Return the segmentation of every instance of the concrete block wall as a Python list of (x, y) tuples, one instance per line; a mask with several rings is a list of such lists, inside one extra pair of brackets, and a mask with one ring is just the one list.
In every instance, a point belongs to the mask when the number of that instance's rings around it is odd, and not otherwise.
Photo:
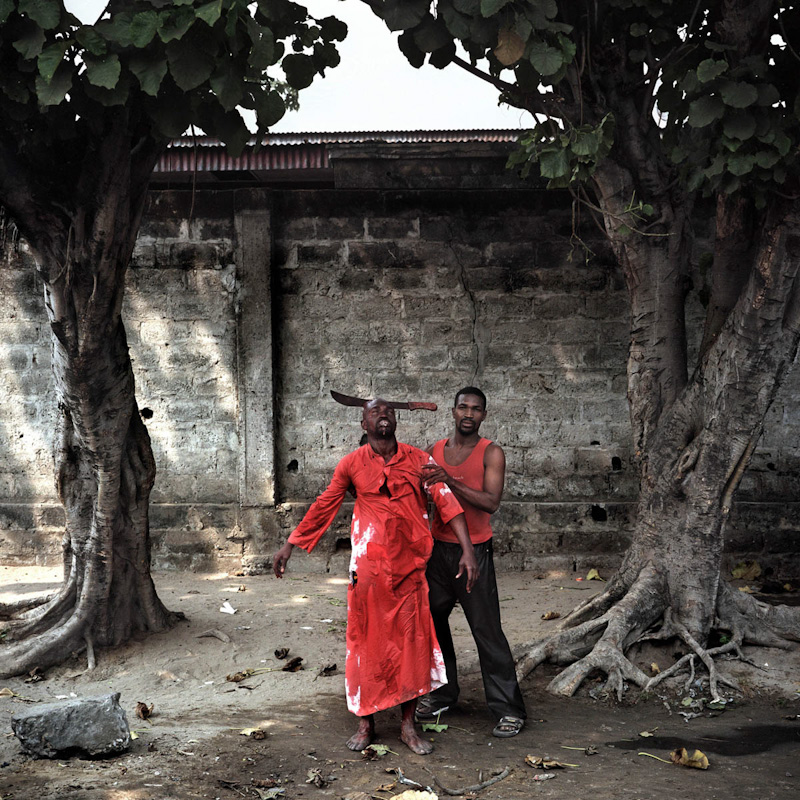
[[(504, 447), (508, 463), (505, 499), (494, 521), (500, 568), (543, 570), (611, 569), (629, 540), (637, 488), (631, 463), (625, 383), (628, 299), (610, 251), (590, 224), (575, 232), (568, 200), (534, 189), (354, 189), (198, 191), (154, 191), (129, 274), (125, 314), (141, 409), (151, 434), (158, 467), (151, 512), (154, 565), (167, 568), (260, 570), (327, 481), (336, 463), (360, 439), (359, 411), (335, 405), (328, 392), (437, 401), (439, 412), (399, 412), (399, 437), (423, 446), (449, 433), (453, 392), (463, 384), (478, 384), (489, 396), (489, 416), (482, 431)], [(5, 249), (0, 268), (0, 380), (6, 400), (0, 410), (0, 562), (57, 563), (62, 515), (53, 490), (51, 446), (54, 412), (49, 363), (49, 331), (30, 256), (23, 243)], [(792, 376), (780, 393), (729, 524), (732, 555), (790, 564), (798, 550), (800, 516), (795, 505), (800, 418), (794, 411), (800, 375)], [(295, 570), (344, 569), (348, 555), (349, 503), (313, 556), (293, 559)]]

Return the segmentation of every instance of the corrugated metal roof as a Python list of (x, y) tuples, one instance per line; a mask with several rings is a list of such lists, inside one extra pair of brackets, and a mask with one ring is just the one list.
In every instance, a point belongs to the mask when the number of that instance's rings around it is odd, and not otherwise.
[(242, 154), (236, 157), (230, 156), (220, 140), (206, 136), (185, 136), (174, 139), (158, 162), (155, 171), (165, 173), (190, 172), (205, 172), (325, 169), (329, 167), (327, 145), (381, 142), (389, 144), (456, 143), (510, 143), (516, 141), (520, 130), (453, 130), (449, 131), (412, 131), (296, 133), (268, 134), (261, 139), (261, 146), (256, 150), (257, 139), (251, 139)]

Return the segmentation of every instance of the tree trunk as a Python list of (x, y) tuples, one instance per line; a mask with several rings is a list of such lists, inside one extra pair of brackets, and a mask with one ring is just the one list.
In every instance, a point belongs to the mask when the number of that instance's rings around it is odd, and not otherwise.
[[(800, 641), (800, 608), (773, 608), (731, 589), (720, 577), (725, 524), (734, 494), (758, 440), (768, 408), (795, 358), (800, 336), (800, 208), (775, 208), (764, 224), (746, 282), (723, 324), (715, 320), (715, 330), (691, 379), (672, 403), (662, 403), (654, 416), (653, 380), (645, 384), (638, 380), (635, 358), (629, 388), (637, 444), (645, 442), (640, 461), (641, 484), (634, 538), (620, 568), (601, 593), (574, 609), (553, 637), (532, 645), (517, 667), (522, 677), (545, 660), (568, 665), (548, 686), (552, 692), (571, 696), (587, 676), (598, 670), (608, 675), (607, 687), (621, 697), (626, 681), (650, 689), (696, 657), (708, 667), (712, 696), (719, 698), (718, 682), (723, 680), (712, 659), (722, 651), (740, 654), (743, 643), (786, 646), (789, 640)], [(638, 640), (679, 638), (689, 654), (674, 667), (651, 679), (625, 655)], [(633, 304), (632, 349), (641, 328), (636, 315), (652, 320), (658, 316), (639, 291), (652, 292), (639, 277), (629, 285)], [(659, 253), (654, 254), (650, 263), (639, 262), (629, 247), (624, 256), (632, 260), (627, 275), (658, 276)], [(728, 633), (731, 641), (716, 649), (706, 648), (713, 627)], [(637, 425), (636, 407), (650, 408), (649, 426)], [(638, 402), (637, 392), (646, 390), (651, 396)], [(645, 348), (657, 361), (658, 347)], [(638, 251), (646, 256), (647, 246), (640, 241)]]
[(0, 678), (54, 665), (72, 653), (87, 650), (90, 667), (94, 662), (94, 647), (118, 645), (138, 633), (162, 631), (180, 617), (167, 611), (157, 597), (150, 573), (149, 497), (156, 473), (149, 437), (135, 401), (133, 372), (121, 312), (125, 273), (135, 243), (144, 204), (147, 180), (162, 143), (144, 141), (136, 155), (124, 109), (111, 116), (97, 151), (92, 150), (75, 192), (74, 208), (54, 216), (43, 223), (41, 214), (24, 231), (38, 258), (52, 334), (52, 362), (59, 412), (55, 458), (57, 491), (65, 509), (64, 583), (58, 592), (34, 608), (14, 610), (0, 654)]

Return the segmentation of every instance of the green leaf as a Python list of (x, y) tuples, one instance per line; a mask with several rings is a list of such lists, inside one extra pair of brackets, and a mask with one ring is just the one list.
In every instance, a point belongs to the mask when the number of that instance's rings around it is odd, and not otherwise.
[(252, 40), (252, 44), (248, 62), (253, 68), (259, 71), (264, 71), (268, 67), (276, 62), (276, 54), (275, 39), (271, 30), (267, 28), (260, 28), (256, 26), (255, 36), (251, 32)]
[(780, 155), (773, 151), (760, 151), (755, 154), (755, 159), (758, 166), (767, 169), (772, 168), (780, 159)]
[(758, 91), (754, 85), (744, 82), (726, 81), (721, 86), (720, 91), (722, 99), (726, 105), (736, 108), (745, 108), (756, 102), (758, 98)]
[(93, 26), (83, 26), (75, 32), (75, 37), (77, 41), (86, 51), (95, 56), (103, 56), (107, 51), (107, 42), (97, 31)]
[(689, 109), (688, 124), (694, 128), (702, 128), (723, 117), (725, 109), (722, 101), (715, 96), (704, 96), (692, 102)]
[(41, 75), (37, 76), (35, 82), (37, 98), (40, 104), (46, 106), (54, 106), (60, 104), (64, 99), (72, 86), (72, 69), (67, 65), (62, 63), (52, 77), (50, 81), (46, 81)]
[(131, 87), (131, 79), (127, 74), (123, 73), (119, 81), (111, 88), (95, 86), (89, 83), (85, 84), (85, 91), (87, 95), (96, 102), (108, 107), (124, 105), (128, 101)]
[(772, 84), (760, 84), (757, 86), (758, 96), (758, 104), (761, 106), (772, 106), (777, 104), (780, 100), (780, 94), (777, 88)]
[(419, 48), (424, 52), (431, 53), (450, 44), (452, 40), (444, 24), (430, 16), (427, 16), (419, 27), (414, 33), (414, 39)]
[(720, 154), (715, 157), (710, 166), (705, 169), (704, 173), (709, 179), (721, 175), (724, 170), (726, 161), (724, 156)]
[(597, 153), (599, 145), (599, 139), (596, 133), (592, 132), (579, 132), (576, 139), (571, 145), (571, 149), (574, 154), (580, 156), (593, 156)]
[(444, 22), (450, 34), (457, 39), (465, 39), (469, 38), (470, 27), (469, 26), (469, 19), (457, 11), (451, 5), (443, 5), (438, 5), (440, 17)]
[(725, 135), (731, 138), (742, 140), (746, 140), (750, 138), (755, 134), (756, 128), (756, 120), (752, 115), (746, 112), (738, 112), (731, 115), (726, 115), (723, 122), (723, 131)]
[(61, 65), (65, 53), (70, 43), (66, 40), (60, 40), (55, 43), (45, 48), (39, 56), (37, 62), (39, 74), (47, 83), (52, 79), (57, 69)]
[(175, 96), (168, 98), (168, 102), (156, 101), (148, 111), (161, 134), (167, 138), (173, 138), (182, 135), (189, 127), (192, 121), (192, 112), (186, 96), (180, 93), (175, 93)]
[(425, 62), (426, 55), (417, 45), (412, 31), (406, 31), (398, 37), (398, 46), (400, 50), (412, 66), (419, 69)]
[(0, 0), (0, 24), (3, 24), (8, 18), (15, 7), (14, 0)]
[(454, 42), (449, 42), (447, 45), (431, 53), (429, 59), (429, 64), (437, 69), (443, 69), (451, 63), (456, 53), (456, 46)]
[(347, 25), (333, 16), (329, 16), (318, 21), (320, 29), (320, 34), (323, 39), (327, 41), (343, 41), (346, 37), (348, 30)]
[(480, 7), (481, 15), (486, 18), (491, 17), (511, 2), (513, 0), (481, 0)]
[(431, 732), (440, 733), (448, 730), (449, 726), (448, 724), (440, 723), (433, 723), (425, 722), (420, 724), (423, 732)]
[(27, 16), (45, 30), (51, 30), (59, 26), (61, 17), (61, 4), (56, 0), (20, 0), (18, 7), (19, 13)]
[(561, 68), (564, 63), (564, 58), (562, 52), (542, 42), (534, 42), (531, 46), (529, 56), (530, 62), (536, 71), (542, 76), (547, 76), (555, 74)]
[(212, 57), (198, 48), (190, 45), (182, 40), (170, 42), (166, 49), (169, 70), (177, 86), (184, 91), (189, 91), (196, 88), (206, 81), (211, 75), (215, 65)]
[(222, 0), (211, 0), (213, 1), (203, 5), (196, 9), (195, 13), (197, 17), (211, 27), (219, 20), (222, 10)]
[(740, 154), (738, 153), (731, 156), (728, 160), (728, 171), (734, 175), (739, 176), (747, 174), (752, 171), (755, 161), (754, 156), (747, 154)]
[(697, 66), (697, 78), (702, 83), (707, 83), (715, 79), (727, 70), (727, 62), (711, 58), (703, 61)]
[(260, 129), (266, 129), (277, 123), (284, 116), (286, 109), (285, 103), (279, 92), (275, 91), (260, 93), (256, 99), (256, 104), (257, 124)]
[(781, 156), (787, 156), (792, 145), (792, 140), (782, 131), (777, 131), (775, 137), (774, 144)]
[(312, 83), (315, 73), (314, 61), (308, 56), (294, 53), (285, 56), (281, 65), (286, 76), (287, 81), (289, 85), (298, 90), (308, 87)]
[(158, 31), (161, 20), (158, 14), (154, 11), (146, 11), (136, 14), (131, 21), (129, 31), (131, 42), (136, 48), (143, 48), (152, 41)]
[(14, 49), (21, 54), (24, 59), (31, 60), (38, 57), (42, 52), (43, 47), (46, 40), (45, 34), (39, 26), (31, 26), (20, 38), (13, 42)]
[(407, 30), (415, 27), (428, 15), (429, 0), (386, 0), (382, 12), (383, 18), (389, 30), (394, 31)]
[(317, 71), (322, 73), (324, 69), (336, 67), (340, 62), (340, 57), (337, 48), (331, 43), (324, 43), (316, 42), (313, 47), (313, 51), (312, 58)]
[(210, 85), (221, 106), (227, 111), (231, 111), (239, 105), (243, 95), (244, 80), (242, 75), (235, 70), (226, 65), (210, 79)]
[(86, 74), (87, 78), (92, 85), (108, 89), (115, 88), (121, 72), (121, 67), (118, 55), (112, 54), (104, 58), (98, 59), (87, 56), (83, 59), (86, 66)]
[(183, 7), (179, 7), (159, 14), (160, 22), (158, 29), (158, 35), (164, 43), (168, 43), (172, 41), (181, 39), (196, 20), (195, 14), (191, 8)]
[(164, 58), (153, 53), (141, 52), (131, 57), (128, 66), (139, 82), (142, 91), (151, 96), (155, 97), (168, 70), (167, 62)]
[(19, 74), (9, 71), (4, 72), (0, 72), (0, 89), (8, 98), (14, 102), (22, 104), (27, 103), (30, 98), (30, 93), (25, 82)]
[(559, 178), (568, 174), (570, 167), (566, 151), (562, 148), (543, 150), (538, 158), (541, 176), (545, 178)]

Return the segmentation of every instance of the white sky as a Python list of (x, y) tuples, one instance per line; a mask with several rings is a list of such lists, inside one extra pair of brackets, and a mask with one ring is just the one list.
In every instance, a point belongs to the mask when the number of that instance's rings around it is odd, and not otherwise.
[[(318, 132), (386, 130), (435, 130), (517, 128), (530, 126), (531, 117), (517, 109), (497, 105), (497, 89), (452, 64), (441, 71), (427, 65), (418, 70), (410, 66), (396, 45), (397, 34), (392, 34), (361, 0), (297, 0), (318, 17), (333, 15), (346, 22), (349, 28), (348, 38), (338, 46), (342, 61), (336, 68), (327, 71), (324, 79), (316, 78), (312, 86), (300, 92), (300, 111), (288, 113), (271, 131), (276, 132)], [(64, 0), (68, 9), (86, 22), (93, 21), (105, 5), (105, 0)]]

